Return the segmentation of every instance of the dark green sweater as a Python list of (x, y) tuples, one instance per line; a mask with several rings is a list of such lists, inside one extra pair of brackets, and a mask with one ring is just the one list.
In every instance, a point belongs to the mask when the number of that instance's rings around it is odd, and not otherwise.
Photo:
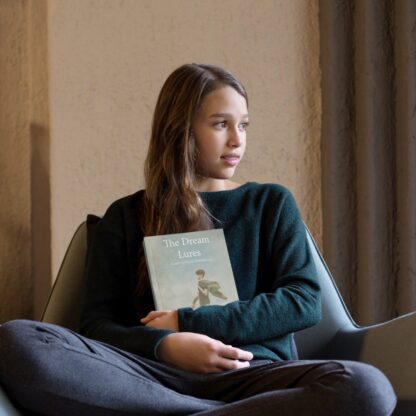
[[(285, 360), (293, 358), (292, 343), (292, 333), (315, 324), (320, 320), (320, 291), (312, 258), (307, 245), (304, 226), (293, 198), (288, 190), (278, 185), (250, 183), (233, 190), (204, 193), (200, 194), (210, 211), (217, 220), (214, 227), (223, 228), (227, 244), (240, 301), (223, 306), (204, 306), (197, 309), (183, 308), (178, 310), (180, 331), (202, 333), (228, 344), (253, 352), (255, 359)], [(138, 221), (144, 192), (140, 191), (113, 203), (95, 229), (87, 260), (87, 290), (81, 332), (85, 335), (148, 358), (156, 359), (155, 351), (160, 341), (172, 331), (148, 328), (139, 324), (139, 319), (154, 309), (151, 291), (140, 297), (134, 294), (137, 283), (138, 253), (143, 237), (139, 230)]]

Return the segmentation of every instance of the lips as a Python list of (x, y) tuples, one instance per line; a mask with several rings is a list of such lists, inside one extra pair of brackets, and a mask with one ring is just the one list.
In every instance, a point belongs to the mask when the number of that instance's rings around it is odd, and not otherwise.
[(229, 154), (221, 156), (222, 159), (229, 160), (237, 160), (237, 162), (240, 158), (240, 155), (238, 154)]
[(232, 153), (233, 154), (228, 154), (221, 156), (221, 160), (222, 158), (228, 165), (233, 166), (237, 165), (238, 164), (240, 159), (240, 156), (241, 155)]

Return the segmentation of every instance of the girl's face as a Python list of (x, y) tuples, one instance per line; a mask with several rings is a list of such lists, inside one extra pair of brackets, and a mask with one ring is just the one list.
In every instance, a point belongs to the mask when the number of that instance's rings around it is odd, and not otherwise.
[(231, 87), (227, 86), (210, 93), (205, 97), (192, 125), (192, 129), (198, 153), (197, 160), (197, 178), (195, 186), (198, 191), (214, 191), (230, 189), (238, 185), (229, 180), (233, 175), (244, 154), (246, 143), (246, 129), (248, 125), (248, 113), (246, 99)]

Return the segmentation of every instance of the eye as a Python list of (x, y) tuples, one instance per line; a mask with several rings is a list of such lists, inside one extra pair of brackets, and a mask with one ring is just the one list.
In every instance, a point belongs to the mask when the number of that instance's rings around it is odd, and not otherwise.
[(249, 125), (249, 122), (243, 122), (242, 124), (241, 122), (239, 126), (240, 130), (246, 130)]
[(216, 123), (215, 122), (214, 126), (220, 128), (225, 128), (226, 126), (226, 121), (221, 121)]

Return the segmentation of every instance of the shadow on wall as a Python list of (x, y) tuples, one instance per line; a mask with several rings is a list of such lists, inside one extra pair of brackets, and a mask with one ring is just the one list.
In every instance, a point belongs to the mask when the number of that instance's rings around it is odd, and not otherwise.
[(32, 271), (34, 315), (33, 319), (40, 319), (45, 304), (52, 284), (51, 273), (51, 211), (50, 202), (51, 198), (50, 179), (50, 143), (49, 130), (43, 126), (35, 123), (31, 123), (30, 128), (31, 152), (31, 217), (32, 237), (31, 245)]
[[(0, 309), (0, 324), (11, 319), (20, 318), (31, 318), (33, 315), (33, 283), (30, 278), (30, 257), (29, 253), (30, 235), (30, 227), (28, 223), (22, 222), (20, 218), (13, 216), (5, 215), (0, 217), (0, 227), (1, 233), (0, 240), (0, 292), (1, 296)], [(6, 206), (8, 201), (3, 201)]]

